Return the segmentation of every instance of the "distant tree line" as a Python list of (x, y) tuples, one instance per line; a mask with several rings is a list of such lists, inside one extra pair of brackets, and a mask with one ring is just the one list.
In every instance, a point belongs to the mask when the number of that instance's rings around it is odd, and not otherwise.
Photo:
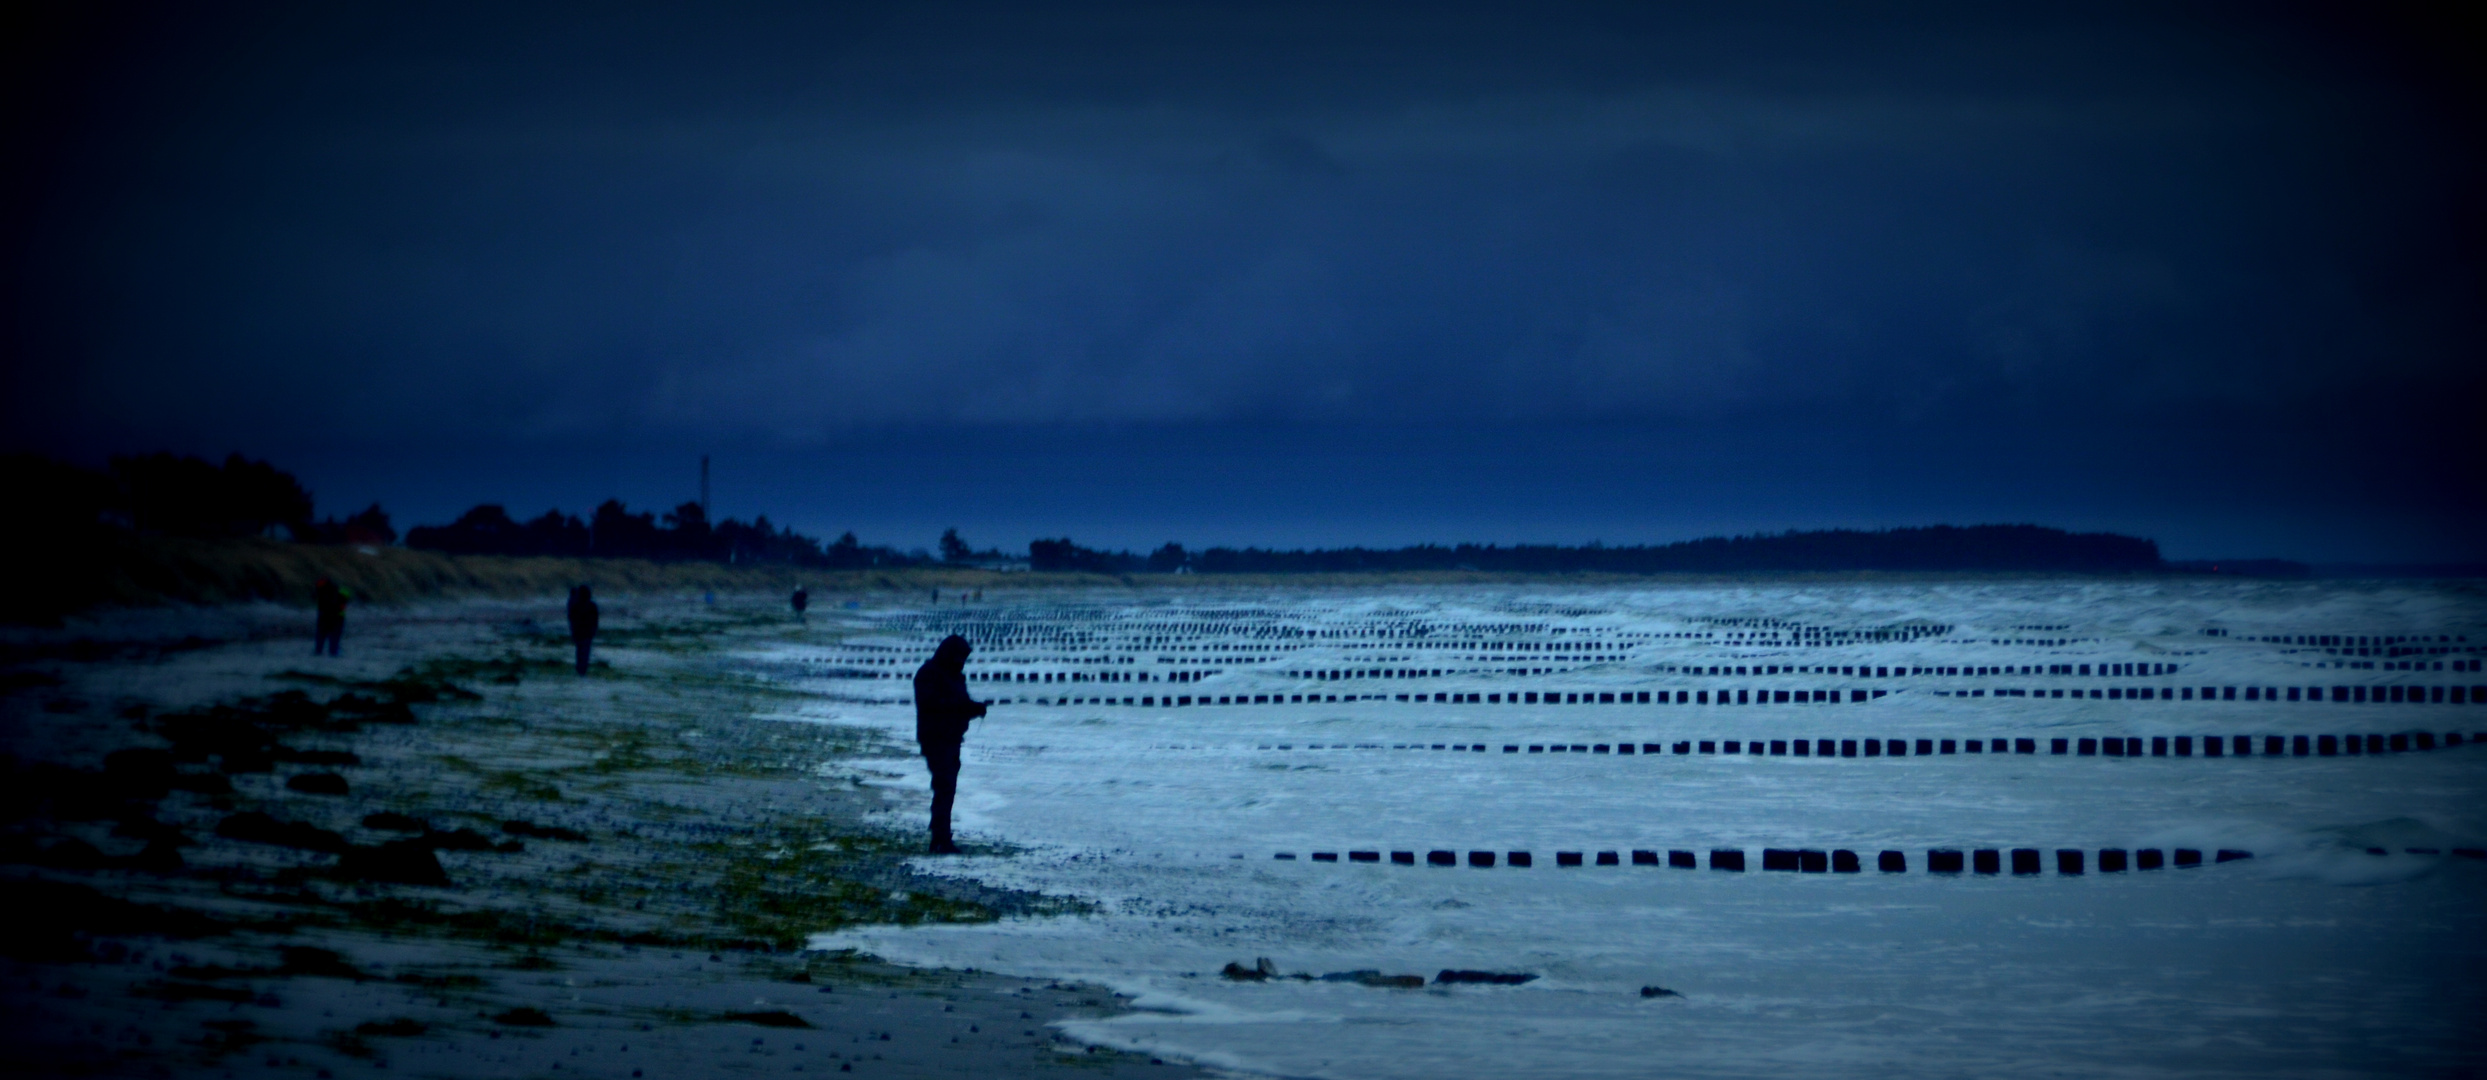
[(407, 533), (407, 546), (458, 554), (644, 558), (663, 561), (698, 560), (743, 564), (769, 563), (837, 569), (918, 566), (932, 562), (925, 554), (862, 544), (851, 531), (828, 543), (773, 525), (764, 514), (747, 523), (730, 518), (711, 524), (699, 502), (685, 502), (660, 518), (652, 511), (631, 512), (620, 500), (607, 500), (584, 519), (553, 509), (523, 523), (511, 517), (501, 504), (480, 504), (445, 526), (417, 526)]
[[(2187, 573), (2262, 578), (2311, 578), (2314, 574), (2314, 566), (2299, 561), (2267, 558), (2171, 561), (2167, 565), (2169, 569)], [(2442, 566), (2433, 573), (2419, 576), (2481, 576), (2479, 566)], [(2413, 567), (2396, 566), (2379, 568), (2390, 574), (2406, 573)]]
[(389, 544), (398, 538), (387, 514), (376, 504), (345, 518), (313, 519), (313, 498), (294, 476), (268, 463), (230, 454), (220, 465), (198, 457), (156, 454), (111, 457), (105, 469), (95, 470), (31, 454), (11, 455), (0, 461), (0, 479), (35, 519), (66, 530), (121, 529), (145, 534), (199, 538), (262, 536), (299, 542)]
[(89, 468), (33, 454), (0, 454), (0, 490), (6, 490), (11, 516), (0, 529), (0, 564), (10, 568), (9, 587), (0, 591), (0, 623), (54, 625), (66, 615), (112, 599), (148, 594), (184, 577), (190, 570), (140, 555), (142, 537), (217, 539), (256, 537), (305, 543), (381, 545), (397, 539), (386, 513), (376, 505), (344, 518), (314, 518), (312, 497), (296, 478), (272, 465), (233, 454), (218, 462), (164, 453), (112, 457), (103, 469)]
[[(0, 478), (28, 519), (46, 527), (3, 530), (13, 556), (21, 550), (51, 562), (76, 552), (89, 540), (135, 535), (205, 538), (259, 537), (305, 543), (390, 545), (400, 536), (378, 503), (343, 518), (315, 518), (313, 496), (296, 477), (267, 462), (232, 454), (219, 464), (194, 456), (157, 453), (114, 457), (100, 471), (30, 453), (0, 456)], [(700, 504), (690, 501), (663, 515), (631, 511), (619, 500), (608, 500), (584, 519), (554, 510), (521, 523), (496, 504), (479, 505), (447, 525), (414, 527), (406, 535), (407, 546), (460, 554), (545, 555), (789, 564), (840, 569), (928, 565), (930, 555), (862, 544), (851, 532), (828, 543), (774, 525), (763, 515), (748, 523), (729, 519), (711, 524)]]
[(963, 566), (1015, 566), (1024, 561), (1000, 549), (977, 550), (964, 540), (956, 527), (946, 529), (937, 543), (940, 558), (944, 563)]
[(1358, 548), (1291, 550), (1213, 548), (1191, 553), (1171, 543), (1148, 555), (1082, 548), (1067, 538), (1031, 543), (1031, 568), (1114, 573), (1185, 571), (1204, 574), (1268, 574), (1419, 571), (1666, 573), (1727, 573), (1757, 571), (2130, 571), (2166, 569), (2154, 541), (2109, 533), (2079, 533), (2033, 525), (1985, 525), (1965, 527), (1943, 526), (1881, 530), (1825, 530), (1708, 538), (1661, 545), (1423, 545), (1393, 549)]
[[(1282, 550), (1215, 547), (1194, 552), (1172, 542), (1146, 554), (1086, 548), (1065, 537), (1031, 542), (1024, 565), (1037, 572), (1271, 574), (1423, 571), (1661, 573), (1730, 573), (1754, 571), (2187, 571), (2272, 576), (2301, 575), (2305, 567), (2276, 560), (2169, 564), (2151, 540), (2109, 533), (2075, 533), (2033, 524), (1874, 530), (1826, 530), (1709, 538), (1659, 545), (1422, 545), (1392, 549), (1352, 548)], [(99, 471), (25, 453), (0, 459), (0, 476), (37, 521), (56, 523), (50, 542), (73, 546), (83, 530), (191, 537), (263, 536), (312, 543), (391, 544), (398, 534), (378, 504), (344, 518), (314, 519), (312, 495), (296, 478), (270, 464), (232, 454), (219, 464), (197, 457), (157, 454), (114, 457)], [(661, 515), (609, 499), (583, 518), (553, 510), (521, 522), (499, 504), (480, 504), (446, 525), (416, 526), (406, 534), (407, 546), (457, 554), (605, 557), (782, 564), (830, 569), (896, 568), (934, 565), (1014, 567), (1021, 561), (998, 549), (976, 550), (953, 527), (939, 538), (939, 555), (862, 543), (850, 531), (827, 543), (771, 523), (767, 517), (711, 522), (699, 502), (686, 502)]]

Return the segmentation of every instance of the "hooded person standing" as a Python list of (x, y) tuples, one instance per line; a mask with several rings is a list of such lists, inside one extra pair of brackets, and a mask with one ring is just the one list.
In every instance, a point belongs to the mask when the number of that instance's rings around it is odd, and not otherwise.
[(339, 656), (348, 596), (345, 590), (324, 576), (315, 583), (315, 636), (314, 655)]
[(930, 827), (932, 854), (958, 854), (952, 839), (950, 818), (955, 797), (963, 738), (972, 720), (986, 715), (989, 703), (975, 701), (968, 694), (963, 667), (973, 648), (962, 636), (952, 635), (941, 641), (933, 657), (920, 667), (913, 680), (919, 746), (931, 773), (933, 792)]
[(584, 676), (588, 673), (592, 641), (598, 630), (600, 619), (600, 610), (593, 598), (589, 586), (582, 584), (574, 587), (570, 594), (567, 607), (567, 618), (575, 649), (577, 674)]

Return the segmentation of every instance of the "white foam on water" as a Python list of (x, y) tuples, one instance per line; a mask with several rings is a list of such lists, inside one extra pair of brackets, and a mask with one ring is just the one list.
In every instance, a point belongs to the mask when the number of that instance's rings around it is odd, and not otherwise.
[[(2487, 683), (2487, 676), (2309, 667), (2335, 658), (2242, 640), (2260, 633), (2462, 634), (2479, 641), (2487, 606), (2463, 589), (2394, 586), (2172, 581), (1708, 586), (1676, 589), (1412, 589), (1133, 601), (1095, 597), (1020, 613), (1090, 630), (1249, 614), (1330, 627), (1383, 618), (1558, 625), (1576, 638), (1711, 630), (1741, 618), (1852, 628), (1921, 620), (1956, 627), (1936, 639), (1812, 648), (1629, 637), (1624, 659), (1556, 675), (1308, 682), (1284, 674), (1406, 652), (1314, 638), (1196, 684), (977, 684), (980, 698), (1182, 693), (1864, 688), (1897, 691), (1871, 703), (1755, 706), (1342, 703), (1169, 708), (1003, 704), (969, 736), (959, 813), (962, 836), (1014, 845), (1015, 855), (920, 860), (919, 870), (1089, 901), (1094, 914), (960, 926), (854, 928), (815, 941), (907, 962), (1099, 982), (1136, 996), (1137, 1013), (1064, 1025), (1079, 1039), (1289, 1076), (2284, 1075), (2460, 1074), (2487, 1063), (2475, 1018), (2487, 1014), (2487, 866), (2449, 853), (2487, 838), (2487, 747), (2350, 757), (2118, 758), (2047, 755), (2048, 738), (2487, 730), (2487, 707), (1947, 697), (1936, 688)], [(2041, 753), (1855, 758), (1501, 753), (1503, 745), (1755, 739), (2036, 738)], [(2167, 662), (2182, 670), (2162, 678), (1690, 676), (1657, 671), (1697, 660), (1814, 666)], [(1341, 981), (1230, 982), (1219, 968), (1267, 956), (1287, 975), (1365, 970), (1430, 977), (1445, 968), (1534, 973), (1528, 985), (1382, 989)], [(807, 715), (912, 735), (902, 680), (818, 683), (836, 694)], [(2099, 874), (2102, 847), (2248, 849), (2252, 860), (2180, 870)], [(1932, 848), (2042, 848), (2044, 875), (1928, 875)], [(1863, 874), (1760, 873), (1763, 847), (1857, 850)], [(1630, 851), (1743, 849), (1749, 873), (1629, 866)], [(867, 762), (844, 773), (908, 793), (891, 822), (920, 828), (922, 768)], [(1458, 851), (1458, 868), (1345, 862), (1347, 851)], [(980, 653), (977, 665), (1088, 669), (1031, 647)], [(1469, 850), (1531, 851), (1534, 868), (1467, 868)], [(1556, 851), (1618, 852), (1624, 866), (1556, 868)], [(2056, 875), (2056, 847), (2085, 849), (2090, 874)], [(1485, 743), (1487, 753), (1328, 747)], [(1881, 849), (1906, 852), (1908, 874), (1874, 872)], [(885, 639), (931, 641), (923, 622)], [(2049, 648), (1992, 641), (2071, 640)]]

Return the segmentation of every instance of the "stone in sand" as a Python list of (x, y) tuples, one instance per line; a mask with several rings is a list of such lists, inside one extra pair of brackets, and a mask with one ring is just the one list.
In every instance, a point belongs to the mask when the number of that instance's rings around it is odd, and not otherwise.
[(338, 876), (353, 880), (419, 885), (447, 886), (451, 882), (433, 853), (431, 845), (422, 838), (389, 842), (369, 847), (355, 847), (343, 854), (337, 870)]

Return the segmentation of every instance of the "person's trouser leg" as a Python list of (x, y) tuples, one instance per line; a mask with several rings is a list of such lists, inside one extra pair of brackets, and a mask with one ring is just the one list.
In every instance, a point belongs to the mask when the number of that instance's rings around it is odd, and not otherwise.
[(577, 674), (583, 676), (588, 674), (592, 639), (583, 639), (575, 642), (576, 664)]
[(924, 754), (931, 775), (933, 795), (930, 820), (931, 850), (941, 853), (954, 847), (951, 826), (951, 818), (960, 766), (960, 749), (958, 745), (925, 747)]

